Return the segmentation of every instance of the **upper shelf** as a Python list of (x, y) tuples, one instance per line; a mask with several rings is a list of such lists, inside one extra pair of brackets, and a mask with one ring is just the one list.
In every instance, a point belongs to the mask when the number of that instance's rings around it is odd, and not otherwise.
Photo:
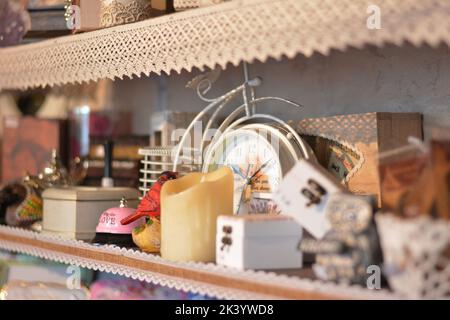
[[(340, 285), (300, 278), (298, 272), (291, 272), (289, 276), (285, 274), (259, 271), (241, 271), (212, 264), (175, 262), (165, 260), (158, 256), (144, 253), (135, 250), (109, 246), (95, 246), (84, 242), (45, 235), (30, 231), (4, 226), (0, 226), (0, 249), (5, 249), (59, 262), (122, 275), (133, 278), (178, 289), (226, 299), (365, 299), (399, 299), (400, 297), (383, 290), (370, 290), (357, 286)], [(300, 276), (304, 276), (305, 272), (300, 270)]]
[[(413, 0), (376, 0), (378, 7), (374, 7), (371, 0), (326, 0), (320, 1), (298, 0), (237, 0), (214, 6), (183, 12), (131, 24), (19, 46), (0, 49), (0, 89), (24, 89), (34, 87), (78, 83), (105, 78), (119, 78), (146, 75), (164, 72), (209, 68), (217, 66), (225, 67), (228, 62), (236, 65), (242, 61), (250, 62), (257, 60), (264, 62), (269, 58), (280, 59), (283, 55), (291, 58), (299, 54), (309, 56), (316, 52), (327, 54), (333, 49), (344, 50), (349, 47), (359, 48), (365, 45), (381, 46), (385, 43), (400, 45), (407, 41), (415, 45), (427, 44), (435, 46), (442, 42), (450, 44), (450, 0), (417, 1)], [(379, 20), (381, 29), (371, 29), (366, 26), (369, 18), (369, 26), (375, 26)], [(380, 15), (377, 21), (378, 8)]]

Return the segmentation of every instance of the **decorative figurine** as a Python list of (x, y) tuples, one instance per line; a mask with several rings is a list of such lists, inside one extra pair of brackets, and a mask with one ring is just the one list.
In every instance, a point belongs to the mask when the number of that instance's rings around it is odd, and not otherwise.
[(160, 191), (165, 182), (178, 178), (178, 173), (169, 171), (165, 171), (152, 186), (140, 203), (135, 213), (121, 220), (121, 225), (127, 225), (134, 222), (138, 219), (142, 219), (147, 216), (147, 222), (133, 229), (132, 236), (134, 242), (142, 251), (156, 253), (160, 251), (161, 234), (160, 219)]
[(122, 220), (121, 223), (124, 225), (128, 224), (142, 217), (148, 217), (152, 218), (155, 217), (159, 218), (160, 214), (160, 192), (163, 185), (166, 181), (176, 179), (179, 173), (168, 171), (164, 171), (161, 175), (144, 197), (138, 207), (135, 214), (128, 217)]
[(33, 188), (40, 195), (42, 191), (46, 189), (51, 187), (66, 186), (72, 185), (72, 179), (67, 170), (62, 164), (59, 156), (56, 150), (52, 149), (51, 159), (43, 170), (43, 171), (35, 175), (31, 175), (27, 172), (24, 178), (23, 177), (23, 182)]
[(43, 171), (36, 176), (31, 175), (27, 173), (21, 182), (16, 182), (8, 184), (0, 190), (0, 224), (7, 224), (13, 226), (17, 226), (26, 227), (30, 226), (35, 222), (41, 220), (43, 216), (43, 201), (41, 195), (45, 189), (54, 186), (68, 186), (71, 182), (70, 176), (62, 165), (56, 150), (52, 150), (52, 156), (50, 161)]
[(20, 183), (14, 183), (6, 185), (0, 192), (0, 224), (7, 224), (13, 226), (20, 226), (24, 227), (29, 225), (38, 220), (42, 219), (42, 199), (37, 190), (25, 182)]
[(160, 251), (161, 243), (161, 226), (159, 218), (149, 218), (146, 223), (133, 229), (132, 234), (132, 238), (134, 242), (142, 251), (150, 253), (157, 253)]
[(331, 226), (331, 230), (329, 230), (321, 240), (306, 238), (301, 242), (300, 246), (302, 253), (311, 253), (316, 254), (316, 264), (312, 267), (316, 275), (320, 279), (341, 282), (364, 284), (368, 276), (367, 269), (370, 265), (379, 265), (381, 260), (381, 253), (375, 225), (373, 221), (373, 206), (364, 198), (348, 194), (340, 193), (336, 193), (330, 197), (325, 214)]
[(52, 151), (51, 159), (47, 166), (44, 168), (43, 172), (38, 175), (39, 179), (42, 180), (46, 187), (60, 186), (64, 186), (71, 185), (71, 180), (66, 168), (62, 164), (59, 156), (56, 150), (54, 148)]

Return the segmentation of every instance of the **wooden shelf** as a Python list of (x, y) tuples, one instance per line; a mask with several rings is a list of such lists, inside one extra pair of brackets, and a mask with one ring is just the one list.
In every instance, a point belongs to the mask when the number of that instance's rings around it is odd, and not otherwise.
[(69, 240), (20, 229), (0, 226), (0, 248), (55, 261), (92, 269), (119, 274), (144, 281), (159, 284), (178, 289), (196, 292), (220, 298), (253, 299), (390, 299), (399, 298), (384, 290), (373, 291), (356, 286), (346, 286), (310, 280), (312, 274), (310, 269), (270, 272), (241, 271), (212, 264), (196, 263), (183, 263), (171, 262), (154, 255), (146, 254), (137, 251), (109, 246), (95, 246), (79, 241)]
[(311, 1), (287, 0), (240, 0), (164, 16), (136, 23), (7, 48), (0, 48), (0, 89), (24, 89), (34, 87), (86, 82), (106, 78), (118, 78), (175, 72), (186, 70), (220, 67), (224, 68), (229, 64), (237, 65), (243, 61), (251, 62), (258, 60), (263, 62), (270, 58), (279, 59), (283, 57), (292, 58), (299, 54), (310, 56), (315, 53), (327, 55), (333, 50), (345, 50), (350, 47), (361, 48), (367, 45), (382, 46), (387, 43), (402, 45), (407, 42), (417, 46), (425, 44), (432, 46), (450, 42), (450, 18), (450, 2), (446, 0), (425, 1), (405, 0), (400, 3), (395, 0), (380, 0), (376, 2), (382, 11), (381, 28), (371, 28), (367, 23), (369, 16), (367, 9), (373, 5), (371, 0)]

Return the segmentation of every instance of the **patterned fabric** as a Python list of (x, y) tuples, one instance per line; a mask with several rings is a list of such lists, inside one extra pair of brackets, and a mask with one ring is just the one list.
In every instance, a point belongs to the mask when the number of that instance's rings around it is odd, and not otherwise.
[(415, 0), (376, 0), (380, 13), (380, 29), (373, 29), (371, 21), (373, 13), (368, 13), (368, 9), (374, 8), (372, 0), (324, 0), (320, 1), (300, 0), (240, 0), (178, 13), (130, 24), (82, 34), (63, 37), (24, 46), (0, 49), (0, 89), (22, 89), (32, 87), (90, 81), (103, 78), (128, 77), (175, 71), (220, 67), (225, 68), (228, 63), (236, 65), (242, 61), (265, 61), (270, 58), (279, 59), (284, 56), (292, 58), (299, 54), (310, 56), (315, 52), (328, 55), (332, 49), (343, 51), (350, 47), (360, 48), (366, 45), (382, 46), (386, 43), (401, 45), (407, 42), (417, 46), (425, 44), (436, 46), (441, 43), (450, 43), (450, 0), (419, 1)]
[(334, 138), (333, 140), (342, 141), (346, 141), (351, 144), (358, 142), (369, 144), (377, 141), (377, 129), (376, 125), (377, 117), (376, 113), (366, 113), (364, 114), (359, 114), (336, 116), (331, 117), (313, 118), (304, 119), (295, 124), (298, 132), (302, 134), (321, 136), (330, 136)]
[(427, 216), (410, 219), (402, 219), (390, 214), (377, 214), (375, 218), (377, 223), (384, 259), (384, 272), (392, 289), (401, 294), (414, 299), (422, 298), (427, 299), (450, 299), (450, 222), (442, 220), (434, 220)]
[(107, 27), (124, 24), (135, 22), (147, 19), (151, 17), (151, 7), (150, 0), (104, 0), (101, 2), (100, 17), (100, 25), (103, 27)]

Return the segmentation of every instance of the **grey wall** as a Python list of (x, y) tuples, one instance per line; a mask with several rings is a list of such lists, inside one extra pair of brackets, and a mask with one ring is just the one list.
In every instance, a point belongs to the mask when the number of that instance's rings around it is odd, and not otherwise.
[[(435, 49), (428, 47), (417, 48), (406, 45), (402, 47), (388, 46), (381, 48), (351, 49), (345, 52), (333, 52), (328, 56), (315, 55), (309, 58), (300, 56), (292, 60), (270, 61), (264, 64), (258, 63), (251, 64), (251, 75), (263, 77), (264, 83), (257, 91), (257, 96), (270, 95), (284, 97), (298, 102), (306, 106), (300, 111), (273, 104), (262, 107), (287, 119), (378, 111), (395, 112), (420, 112), (424, 114), (426, 132), (431, 124), (450, 125), (450, 49), (444, 46)], [(198, 99), (194, 91), (184, 86), (199, 70), (191, 74), (186, 72), (161, 77), (155, 76), (117, 82), (116, 103), (122, 107), (131, 108), (134, 113), (134, 122), (137, 133), (148, 133), (152, 111), (165, 108), (173, 110), (194, 111), (199, 110), (206, 104)], [(216, 96), (237, 85), (242, 81), (242, 68), (229, 66), (223, 73), (211, 92), (210, 96)]]

